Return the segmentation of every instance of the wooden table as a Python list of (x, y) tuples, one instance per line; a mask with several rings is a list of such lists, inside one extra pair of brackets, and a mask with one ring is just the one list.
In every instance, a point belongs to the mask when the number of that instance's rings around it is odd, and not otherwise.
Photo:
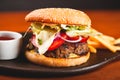
[[(57, 78), (34, 78), (24, 77), (5, 75), (1, 74), (0, 76), (0, 80), (27, 80), (25, 79), (32, 80), (39, 80), (37, 79), (44, 80), (67, 80), (65, 79), (74, 80), (120, 80), (120, 62), (119, 60), (114, 62), (113, 62), (109, 64), (108, 64), (101, 68), (92, 72), (87, 73), (82, 75), (80, 74), (81, 75), (72, 76)], [(109, 11), (101, 10), (98, 10), (94, 11), (84, 11), (88, 14), (92, 21), (92, 27), (103, 33), (108, 35), (113, 36), (116, 38), (120, 37), (120, 10), (113, 10)], [(0, 12), (0, 30), (7, 30), (21, 32), (25, 32), (28, 27), (30, 23), (26, 23), (24, 20), (25, 15), (29, 12)]]

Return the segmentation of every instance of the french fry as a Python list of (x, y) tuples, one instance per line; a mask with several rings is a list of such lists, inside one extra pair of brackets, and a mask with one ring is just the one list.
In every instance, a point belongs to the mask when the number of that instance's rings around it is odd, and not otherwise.
[[(103, 34), (92, 28), (91, 29), (93, 33), (93, 35), (89, 37), (88, 41), (87, 41), (91, 52), (95, 53), (97, 50), (94, 48), (107, 48), (113, 52), (114, 54), (116, 51), (120, 51), (120, 46), (115, 44), (120, 44), (120, 38), (116, 39), (113, 37), (106, 35)], [(95, 34), (95, 35), (94, 36), (94, 34)], [(96, 51), (95, 52), (95, 50), (96, 50)]]
[(120, 44), (120, 39), (119, 37), (116, 41), (115, 38), (107, 35), (105, 35), (92, 28), (92, 32), (95, 34), (96, 34), (98, 35), (91, 36), (89, 40), (88, 39), (88, 44), (96, 48), (107, 48), (113, 52), (117, 52), (115, 51), (120, 50), (120, 46), (116, 46), (113, 44)]
[(113, 44), (120, 44), (120, 38), (119, 38), (115, 40), (114, 40)]
[(120, 46), (115, 46), (115, 48), (118, 50), (116, 51), (120, 51)]
[(112, 37), (107, 35), (102, 35), (103, 38), (108, 41), (111, 42), (111, 43), (115, 41), (115, 38)]
[(90, 36), (89, 39), (91, 42), (95, 42), (95, 43), (99, 44), (99, 41), (97, 40), (92, 36)]
[(97, 41), (98, 42), (89, 40), (87, 42), (89, 45), (94, 47), (95, 48), (105, 48), (101, 43)]
[(90, 52), (95, 53), (97, 53), (96, 47), (95, 49), (93, 46), (89, 45), (88, 46), (90, 50)]
[(113, 52), (116, 52), (117, 50), (114, 45), (113, 45), (108, 41), (105, 39), (100, 35), (101, 36), (94, 36), (95, 40), (96, 39), (103, 45)]

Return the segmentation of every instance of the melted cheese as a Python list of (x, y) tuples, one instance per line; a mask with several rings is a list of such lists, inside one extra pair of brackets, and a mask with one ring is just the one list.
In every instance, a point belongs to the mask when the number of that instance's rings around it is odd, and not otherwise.
[(72, 52), (69, 56), (69, 58), (74, 58), (79, 57), (79, 56), (73, 53)]
[[(36, 35), (36, 41), (39, 46), (38, 45), (38, 50), (39, 54), (44, 54), (48, 49), (52, 43), (55, 37), (55, 34), (57, 33), (53, 32), (55, 33), (51, 32), (50, 32), (43, 30), (38, 34), (40, 35)], [(41, 45), (38, 43), (38, 39), (41, 39), (42, 40), (42, 44)]]
[(32, 30), (34, 35), (36, 35), (35, 42), (37, 46), (36, 46), (38, 49), (39, 54), (44, 54), (48, 49), (51, 45), (52, 44), (55, 37), (55, 34), (61, 30), (60, 27), (55, 24), (51, 24), (41, 23), (35, 22), (31, 24), (31, 28)]

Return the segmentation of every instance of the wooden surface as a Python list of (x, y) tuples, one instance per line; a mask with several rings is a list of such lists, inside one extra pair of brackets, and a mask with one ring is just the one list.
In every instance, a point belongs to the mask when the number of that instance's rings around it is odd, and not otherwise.
[[(37, 79), (42, 80), (67, 80), (65, 79), (72, 80), (120, 80), (120, 60), (116, 60), (118, 61), (115, 61), (102, 67), (102, 68), (95, 70), (95, 71), (84, 74), (81, 75), (81, 74), (75, 76), (71, 76), (56, 78), (57, 77), (51, 78), (37, 78), (39, 77), (35, 78), (36, 77), (32, 78), (26, 77), (13, 76), (0, 74), (0, 80), (27, 80), (25, 79), (30, 80), (39, 80)], [(118, 11), (84, 11), (88, 14), (92, 21), (92, 27), (103, 33), (108, 35), (113, 36), (116, 38), (120, 37), (120, 10), (116, 10)], [(15, 31), (20, 32), (25, 32), (28, 27), (30, 23), (26, 23), (24, 20), (25, 15), (29, 12), (0, 12), (0, 31), (3, 30)]]

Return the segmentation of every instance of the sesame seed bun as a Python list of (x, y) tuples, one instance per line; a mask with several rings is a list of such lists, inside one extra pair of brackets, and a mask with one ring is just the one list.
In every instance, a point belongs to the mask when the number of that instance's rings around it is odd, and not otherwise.
[(41, 55), (35, 52), (27, 51), (26, 52), (26, 56), (28, 60), (34, 63), (41, 65), (53, 67), (68, 67), (73, 66), (80, 65), (86, 62), (87, 62), (88, 58), (89, 60), (90, 55), (89, 51), (86, 55), (79, 56), (81, 57), (71, 58), (55, 58), (47, 57), (43, 55)]
[(90, 26), (91, 25), (91, 21), (89, 17), (83, 12), (79, 10), (72, 9), (66, 8), (45, 8), (41, 9), (37, 9), (29, 13), (25, 18), (26, 21), (29, 22), (38, 22), (47, 23), (58, 24), (62, 24), (77, 25), (86, 25)]

